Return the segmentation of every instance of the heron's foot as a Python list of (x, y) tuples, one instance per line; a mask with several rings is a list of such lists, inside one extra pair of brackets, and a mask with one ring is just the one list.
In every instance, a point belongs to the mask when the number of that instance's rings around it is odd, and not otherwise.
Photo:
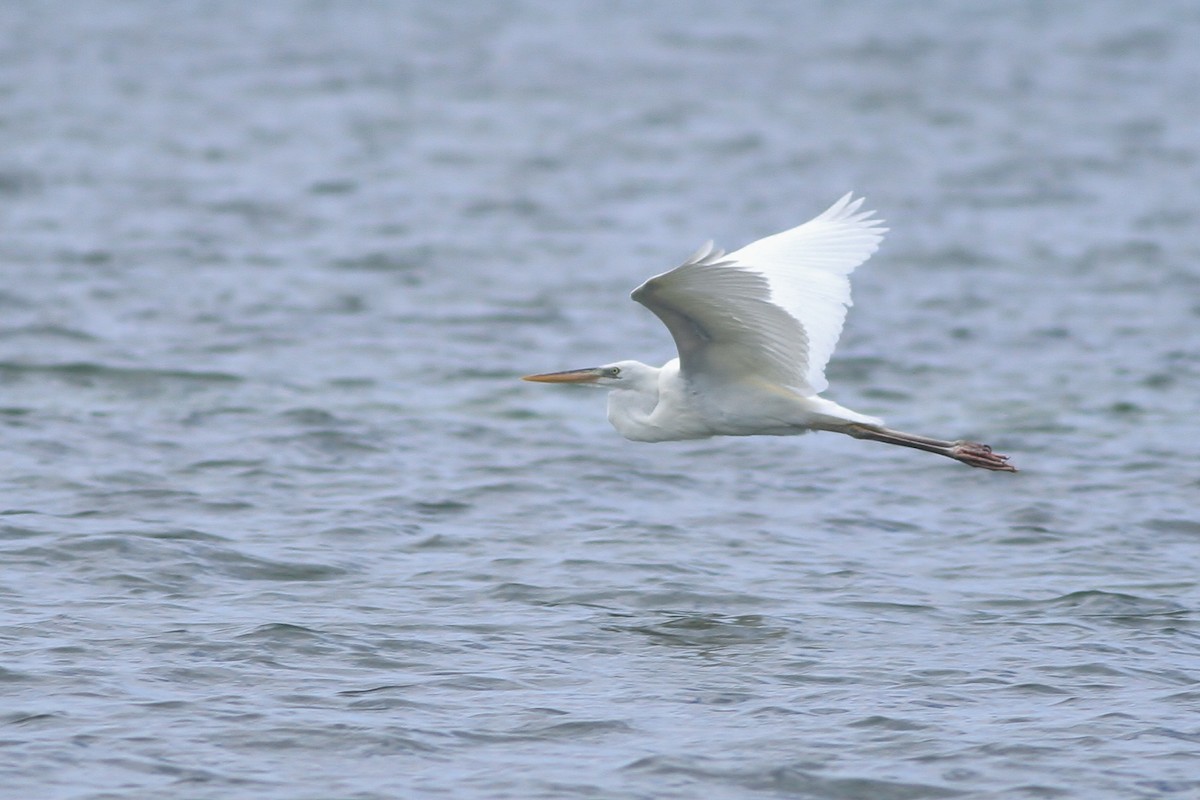
[(991, 447), (985, 444), (959, 440), (954, 443), (947, 455), (969, 466), (999, 471), (1017, 472), (1014, 466), (1008, 463), (1008, 456), (994, 453)]

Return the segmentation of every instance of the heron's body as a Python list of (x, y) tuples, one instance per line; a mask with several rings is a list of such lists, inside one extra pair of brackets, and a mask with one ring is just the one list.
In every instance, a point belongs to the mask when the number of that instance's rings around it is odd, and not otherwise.
[(1005, 458), (984, 445), (922, 437), (885, 428), (881, 419), (860, 414), (819, 396), (827, 385), (823, 371), (838, 339), (850, 298), (849, 273), (876, 251), (885, 229), (848, 194), (811, 222), (757, 241), (727, 256), (707, 243), (681, 266), (646, 281), (631, 296), (659, 316), (674, 337), (680, 356), (657, 368), (630, 360), (595, 368), (528, 376), (533, 381), (583, 383), (609, 388), (608, 419), (622, 436), (633, 441), (650, 442), (708, 438), (713, 436), (792, 435), (824, 430), (929, 451), (992, 470), (1015, 471)]
[(857, 413), (816, 395), (802, 396), (789, 389), (750, 379), (734, 384), (707, 384), (703, 379), (689, 381), (681, 372), (678, 359), (673, 359), (658, 369), (635, 361), (618, 362), (617, 366), (630, 382), (628, 386), (614, 387), (608, 396), (608, 420), (625, 439), (642, 442), (655, 442), (707, 438), (715, 436), (796, 435), (849, 422), (882, 425), (882, 420)]

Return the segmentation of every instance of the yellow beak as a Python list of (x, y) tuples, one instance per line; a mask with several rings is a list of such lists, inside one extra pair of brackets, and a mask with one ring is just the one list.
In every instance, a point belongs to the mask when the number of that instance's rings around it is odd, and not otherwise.
[(602, 375), (602, 371), (598, 368), (589, 368), (524, 376), (522, 380), (535, 382), (558, 383), (583, 383), (597, 381)]

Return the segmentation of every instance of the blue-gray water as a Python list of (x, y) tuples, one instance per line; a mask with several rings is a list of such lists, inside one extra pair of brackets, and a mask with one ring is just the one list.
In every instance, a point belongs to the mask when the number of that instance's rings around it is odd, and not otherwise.
[[(8, 2), (0, 11), (0, 797), (109, 798), (1171, 798), (1200, 796), (1200, 190), (1200, 11), (1194, 3), (556, 3)], [(517, 375), (632, 358), (658, 363), (673, 355), (666, 331), (626, 293), (712, 237), (728, 248), (805, 220), (853, 188), (892, 226), (882, 250), (862, 270), (827, 396), (907, 431), (984, 440), (1013, 456), (1018, 476), (971, 470), (942, 458), (830, 435), (637, 446), (607, 426), (601, 393), (519, 383)]]

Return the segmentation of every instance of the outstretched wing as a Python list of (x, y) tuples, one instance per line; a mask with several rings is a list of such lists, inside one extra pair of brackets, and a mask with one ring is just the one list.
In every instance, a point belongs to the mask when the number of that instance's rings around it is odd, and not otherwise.
[(665, 323), (677, 344), (684, 373), (732, 382), (756, 377), (809, 394), (822, 392), (827, 386), (823, 371), (839, 338), (851, 296), (848, 275), (875, 252), (886, 229), (871, 211), (859, 212), (863, 199), (847, 194), (821, 215), (797, 227), (759, 240), (727, 255), (708, 243), (679, 267), (648, 280), (632, 293), (632, 298), (647, 307)]

